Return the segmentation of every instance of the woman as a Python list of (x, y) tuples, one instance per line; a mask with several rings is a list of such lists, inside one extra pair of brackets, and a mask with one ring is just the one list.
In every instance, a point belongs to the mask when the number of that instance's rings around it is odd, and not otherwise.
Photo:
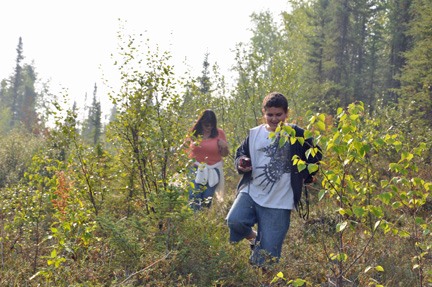
[(229, 150), (224, 131), (217, 127), (217, 121), (215, 113), (211, 110), (204, 110), (191, 130), (192, 136), (190, 140), (189, 151), (189, 158), (196, 160), (191, 170), (193, 179), (191, 180), (189, 194), (192, 209), (196, 210), (200, 210), (202, 206), (210, 207), (212, 199), (216, 190), (223, 192), (224, 185), (223, 166), (223, 162), (222, 157), (228, 156)]

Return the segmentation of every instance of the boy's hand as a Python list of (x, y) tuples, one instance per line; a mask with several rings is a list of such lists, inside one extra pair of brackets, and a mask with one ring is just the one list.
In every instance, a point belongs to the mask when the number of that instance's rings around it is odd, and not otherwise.
[(238, 168), (240, 171), (244, 172), (248, 172), (252, 170), (251, 162), (250, 158), (241, 158), (240, 161)]
[(307, 185), (312, 185), (316, 182), (316, 178), (312, 176), (309, 176), (309, 177), (303, 180), (303, 183)]
[(246, 168), (244, 168), (239, 165), (238, 169), (243, 172), (245, 173), (251, 171), (252, 169), (252, 167), (251, 166)]

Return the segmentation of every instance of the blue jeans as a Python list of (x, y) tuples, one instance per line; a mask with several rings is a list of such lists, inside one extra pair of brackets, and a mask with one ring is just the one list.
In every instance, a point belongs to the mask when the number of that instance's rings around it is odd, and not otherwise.
[(257, 236), (250, 260), (251, 264), (262, 265), (266, 263), (271, 263), (280, 260), (282, 245), (290, 225), (290, 220), (291, 210), (269, 208), (263, 207), (255, 203), (249, 194), (240, 192), (235, 200), (227, 216), (226, 220), (230, 233), (230, 243), (238, 242), (252, 234), (252, 227), (256, 224), (258, 225)]
[[(215, 191), (219, 183), (212, 187), (209, 186), (208, 183), (205, 185), (197, 184), (194, 179), (198, 168), (194, 166), (194, 167), (190, 169), (190, 175), (193, 179), (189, 185), (189, 199), (192, 210), (201, 210), (202, 206), (210, 208)], [(218, 169), (216, 169), (219, 178), (220, 180), (220, 174)]]

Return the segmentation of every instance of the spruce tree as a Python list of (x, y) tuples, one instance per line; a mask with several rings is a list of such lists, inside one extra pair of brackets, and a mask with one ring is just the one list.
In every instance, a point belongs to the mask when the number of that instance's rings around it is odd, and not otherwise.
[(23, 46), (22, 39), (20, 36), (18, 44), (16, 51), (17, 51), (17, 55), (15, 69), (12, 83), (11, 96), (11, 119), (10, 126), (13, 127), (19, 119), (19, 109), (18, 105), (19, 99), (22, 95), (20, 94), (21, 92), (20, 87), (22, 83), (22, 68), (21, 63), (24, 58), (23, 53)]
[(210, 73), (209, 69), (210, 65), (208, 59), (209, 55), (208, 51), (205, 55), (203, 63), (203, 67), (202, 74), (199, 78), (198, 76), (199, 89), (202, 94), (206, 95), (210, 93), (211, 91), (211, 85), (212, 85), (210, 81)]
[(2, 80), (0, 83), (0, 132), (5, 133), (10, 129), (11, 123), (10, 104), (9, 99), (10, 101), (9, 94), (9, 88), (8, 84), (6, 80)]
[(387, 30), (389, 31), (390, 48), (389, 63), (389, 69), (386, 75), (386, 85), (388, 90), (384, 98), (384, 104), (392, 103), (398, 103), (398, 96), (396, 90), (401, 88), (400, 75), (401, 77), (401, 70), (405, 65), (406, 61), (404, 53), (408, 51), (412, 45), (412, 41), (411, 36), (407, 33), (408, 27), (412, 17), (409, 11), (413, 0), (394, 0), (389, 2), (389, 10)]
[(402, 70), (401, 79), (402, 87), (397, 91), (401, 94), (402, 100), (402, 107), (409, 110), (409, 120), (412, 124), (411, 129), (416, 130), (424, 136), (426, 127), (429, 131), (432, 126), (432, 32), (432, 0), (415, 0), (411, 8), (411, 15), (413, 15), (413, 19), (408, 27), (407, 36), (412, 38), (414, 47), (402, 55), (406, 58), (406, 63)]
[(94, 88), (92, 105), (88, 108), (88, 116), (84, 123), (83, 135), (84, 139), (86, 139), (94, 145), (96, 145), (99, 140), (102, 131), (101, 112), (101, 105), (96, 96), (97, 94), (97, 86), (95, 82)]
[(36, 74), (33, 67), (30, 65), (24, 65), (22, 73), (23, 82), (22, 88), (24, 89), (23, 94), (21, 98), (19, 98), (19, 115), (20, 120), (23, 124), (28, 130), (32, 130), (38, 122), (38, 119), (36, 111), (36, 104), (38, 96), (37, 92), (35, 90)]

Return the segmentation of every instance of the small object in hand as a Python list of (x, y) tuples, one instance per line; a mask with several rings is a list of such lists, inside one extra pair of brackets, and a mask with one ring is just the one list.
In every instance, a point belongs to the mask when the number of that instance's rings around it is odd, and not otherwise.
[(242, 168), (246, 168), (251, 166), (251, 162), (249, 158), (242, 158), (240, 161), (240, 165)]

